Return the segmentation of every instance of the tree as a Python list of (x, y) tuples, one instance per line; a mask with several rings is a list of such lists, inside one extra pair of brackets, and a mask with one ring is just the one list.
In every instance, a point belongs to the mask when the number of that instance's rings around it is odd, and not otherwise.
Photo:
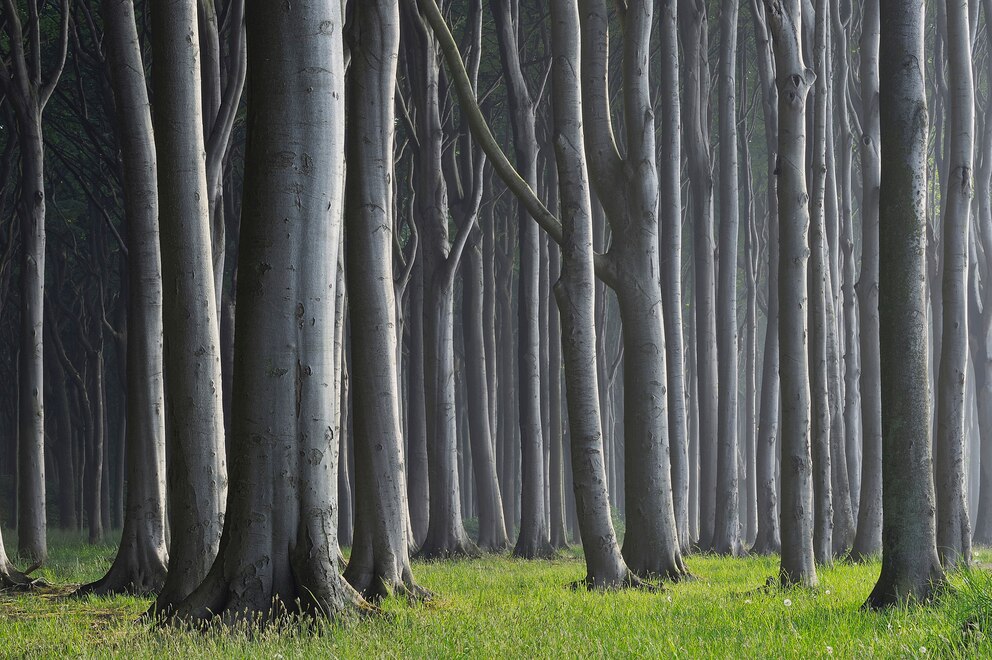
[(346, 96), (348, 110), (347, 159), (349, 172), (345, 196), (347, 277), (351, 296), (352, 357), (362, 368), (356, 369), (350, 381), (354, 409), (353, 424), (357, 484), (354, 544), (344, 578), (369, 601), (398, 592), (417, 594), (409, 556), (411, 541), (407, 536), (406, 490), (397, 357), (396, 310), (393, 271), (393, 182), (395, 174), (393, 158), (395, 90), (399, 39), (399, 6), (397, 0), (379, 0), (356, 5), (347, 33), (350, 58)]
[(758, 74), (762, 92), (766, 149), (767, 213), (767, 265), (768, 279), (766, 314), (767, 322), (763, 353), (761, 395), (756, 446), (757, 512), (758, 529), (751, 552), (763, 554), (777, 553), (781, 547), (778, 510), (778, 490), (776, 484), (776, 447), (779, 432), (780, 398), (778, 325), (779, 321), (778, 275), (779, 261), (779, 218), (776, 182), (778, 137), (778, 95), (769, 25), (762, 0), (752, 0), (751, 5), (757, 43)]
[(653, 3), (639, 1), (628, 3), (623, 14), (623, 80), (625, 155), (620, 154), (614, 136), (607, 83), (608, 17), (604, 0), (581, 0), (580, 9), (582, 40), (582, 80), (584, 132), (591, 178), (613, 230), (613, 241), (601, 274), (617, 295), (623, 327), (624, 363), (624, 472), (627, 525), (623, 548), (626, 564), (639, 576), (655, 575), (678, 581), (687, 573), (681, 555), (675, 522), (667, 428), (667, 387), (658, 241), (658, 177), (656, 167), (655, 132), (649, 89), (649, 52)]
[(246, 12), (249, 66), (249, 94), (244, 211), (239, 252), (232, 430), (232, 480), (221, 548), (208, 576), (178, 608), (179, 619), (196, 621), (218, 616), (227, 621), (258, 621), (289, 611), (338, 617), (364, 602), (337, 571), (336, 506), (337, 442), (332, 399), (334, 369), (332, 362), (337, 255), (344, 199), (344, 74), (341, 4), (333, 0), (309, 0), (288, 5), (248, 2)]
[[(667, 358), (669, 451), (671, 456), (673, 499), (680, 550), (688, 553), (691, 543), (689, 519), (690, 496), (687, 394), (685, 374), (685, 342), (683, 328), (682, 265), (681, 124), (681, 109), (678, 94), (660, 94), (661, 122), (659, 140), (659, 205), (661, 274)], [(660, 89), (679, 89), (679, 69), (677, 3), (666, 1), (658, 4), (660, 59)]]
[(924, 1), (880, 0), (880, 52), (887, 55), (880, 60), (879, 115), (880, 119), (881, 177), (879, 205), (880, 265), (879, 300), (882, 433), (882, 495), (883, 499), (882, 572), (865, 605), (878, 609), (909, 600), (926, 601), (945, 577), (936, 550), (934, 493), (931, 448), (931, 414), (927, 372), (928, 336), (925, 289), (926, 267), (927, 108), (924, 74)]
[(717, 553), (737, 556), (743, 552), (740, 536), (738, 454), (738, 332), (737, 303), (739, 208), (736, 93), (736, 56), (739, 6), (737, 0), (723, 0), (720, 16), (719, 100), (720, 147), (720, 230), (718, 305), (719, 312), (718, 327), (718, 421), (716, 495), (717, 499), (713, 543), (713, 548)]
[(45, 286), (46, 204), (44, 162), (46, 157), (41, 117), (60, 79), (67, 55), (69, 22), (69, 0), (59, 2), (61, 13), (55, 64), (45, 77), (41, 49), (42, 29), (38, 3), (28, 2), (28, 19), (26, 36), (19, 9), (13, 1), (7, 0), (3, 9), (11, 60), (0, 63), (0, 88), (13, 108), (21, 161), (20, 196), (17, 211), (22, 242), (21, 277), (21, 320), (18, 371), (18, 429), (17, 433), (18, 489), (17, 507), (18, 555), (32, 562), (32, 570), (47, 560), (45, 485), (44, 352), (43, 334)]
[(765, 0), (766, 14), (772, 32), (778, 90), (778, 162), (777, 187), (780, 237), (779, 282), (779, 323), (782, 432), (781, 517), (782, 552), (780, 576), (783, 583), (815, 586), (817, 582), (813, 550), (813, 506), (810, 425), (811, 410), (807, 334), (807, 264), (809, 253), (809, 197), (806, 186), (806, 100), (816, 76), (803, 62), (800, 0)]
[(882, 483), (881, 380), (879, 358), (879, 203), (880, 179), (879, 70), (880, 0), (865, 0), (860, 43), (861, 120), (862, 224), (862, 268), (856, 289), (858, 294), (860, 318), (860, 346), (862, 358), (861, 378), (863, 445), (861, 485), (856, 533), (851, 555), (854, 560), (861, 560), (876, 554), (882, 549)]
[(179, 603), (204, 579), (220, 543), (227, 483), (221, 390), (220, 341), (211, 265), (210, 231), (201, 106), (196, 10), (194, 0), (171, 0), (154, 5), (151, 15), (153, 63), (154, 119), (160, 211), (160, 232), (163, 278), (163, 306), (165, 383), (167, 402), (168, 503), (170, 538), (168, 575), (154, 607), (166, 614)]
[(611, 519), (603, 451), (602, 430), (596, 372), (596, 348), (594, 319), (595, 289), (592, 243), (592, 218), (582, 130), (580, 70), (579, 17), (576, 0), (555, 0), (552, 4), (553, 96), (555, 142), (563, 227), (562, 274), (554, 288), (562, 319), (562, 353), (564, 360), (572, 461), (578, 521), (587, 566), (586, 585), (598, 588), (614, 588), (631, 583), (633, 577), (621, 554)]
[(944, 191), (942, 298), (943, 302), (943, 328), (937, 389), (936, 434), (934, 441), (934, 474), (937, 497), (937, 547), (945, 568), (969, 563), (971, 558), (971, 527), (965, 489), (965, 415), (966, 411), (965, 384), (968, 367), (968, 292), (970, 215), (974, 192), (974, 90), (969, 23), (969, 4), (967, 0), (949, 0), (946, 4), (948, 41), (950, 114), (948, 124), (950, 159)]
[(429, 494), (429, 517), (426, 537), (418, 552), (424, 559), (476, 554), (477, 548), (464, 529), (461, 507), (461, 487), (458, 480), (453, 317), (454, 278), (472, 225), (465, 223), (450, 241), (447, 221), (449, 209), (447, 190), (442, 172), (442, 148), (443, 134), (438, 86), (439, 66), (435, 42), (412, 3), (403, 3), (402, 8), (405, 21), (403, 31), (413, 104), (416, 111), (415, 126), (419, 147), (414, 171), (416, 196), (414, 217), (419, 224), (420, 252), (424, 294), (423, 303), (423, 334), (424, 388), (426, 397)]
[(103, 0), (103, 15), (107, 51), (119, 120), (119, 139), (124, 164), (124, 192), (127, 218), (129, 295), (128, 305), (127, 366), (128, 393), (127, 402), (127, 503), (123, 531), (117, 556), (109, 572), (101, 579), (80, 588), (80, 593), (155, 593), (162, 587), (167, 571), (165, 461), (165, 397), (163, 381), (162, 268), (159, 246), (158, 205), (155, 145), (142, 57), (135, 20), (133, 0)]

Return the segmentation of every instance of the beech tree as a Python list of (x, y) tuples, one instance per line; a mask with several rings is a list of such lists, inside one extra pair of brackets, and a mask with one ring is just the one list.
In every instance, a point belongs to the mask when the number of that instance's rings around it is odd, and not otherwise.
[(163, 380), (162, 267), (159, 247), (158, 204), (155, 145), (145, 77), (132, 0), (105, 0), (102, 4), (108, 57), (120, 121), (119, 138), (124, 163), (124, 188), (127, 218), (129, 295), (127, 356), (128, 406), (126, 427), (128, 472), (127, 503), (123, 531), (117, 556), (106, 577), (80, 588), (81, 593), (156, 593), (162, 586), (167, 572), (165, 458), (165, 397)]
[(17, 502), (18, 554), (32, 563), (32, 571), (47, 560), (45, 484), (44, 345), (43, 336), (44, 316), (46, 245), (45, 145), (42, 124), (43, 113), (60, 79), (67, 55), (69, 24), (69, 0), (61, 0), (57, 52), (54, 66), (45, 73), (41, 50), (42, 30), (39, 4), (27, 2), (28, 16), (26, 33), (20, 10), (12, 0), (4, 3), (3, 14), (10, 53), (0, 64), (0, 89), (13, 108), (21, 161), (20, 192), (17, 211), (22, 245), (20, 286), (21, 304), (18, 367), (18, 422), (17, 437), (18, 495)]
[(880, 59), (879, 115), (880, 119), (881, 177), (879, 205), (880, 265), (879, 296), (882, 438), (882, 572), (865, 605), (879, 608), (910, 600), (927, 601), (945, 577), (936, 550), (935, 505), (932, 465), (930, 400), (927, 373), (926, 255), (927, 109), (923, 63), (924, 1), (880, 0), (880, 52), (887, 55)]
[(172, 0), (154, 5), (151, 16), (155, 110), (153, 117), (155, 129), (163, 283), (163, 313), (168, 465), (169, 571), (154, 608), (168, 614), (203, 580), (217, 552), (224, 516), (227, 476), (221, 395), (220, 336), (211, 265), (211, 252), (195, 3), (191, 0)]
[(261, 3), (246, 4), (249, 106), (244, 209), (239, 254), (232, 429), (232, 485), (218, 557), (199, 586), (176, 609), (177, 618), (194, 621), (218, 617), (230, 621), (267, 619), (288, 611), (337, 617), (365, 603), (337, 571), (336, 506), (337, 450), (331, 392), (336, 268), (344, 199), (344, 134), (345, 99), (341, 4), (332, 0), (310, 0), (289, 6)]

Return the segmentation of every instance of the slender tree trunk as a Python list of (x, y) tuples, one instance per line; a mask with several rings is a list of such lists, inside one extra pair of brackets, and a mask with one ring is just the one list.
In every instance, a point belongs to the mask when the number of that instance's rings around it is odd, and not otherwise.
[(160, 252), (156, 153), (146, 83), (132, 0), (103, 0), (103, 17), (107, 50), (119, 120), (118, 137), (122, 153), (128, 238), (128, 292), (126, 466), (128, 484), (124, 527), (116, 559), (105, 577), (79, 588), (80, 593), (108, 594), (125, 593), (143, 594), (156, 593), (164, 583), (167, 572), (165, 454), (165, 397), (163, 380), (162, 267)]
[(781, 458), (782, 502), (781, 511), (782, 555), (780, 576), (783, 583), (815, 586), (817, 582), (813, 549), (813, 505), (810, 424), (811, 411), (809, 374), (807, 362), (807, 262), (809, 255), (809, 197), (806, 186), (806, 100), (816, 75), (805, 66), (802, 58), (801, 7), (799, 0), (765, 0), (766, 14), (773, 38), (778, 89), (778, 206), (780, 214), (780, 252), (778, 282), (780, 301), (779, 330), (781, 358), (782, 445)]
[(757, 534), (751, 551), (758, 554), (777, 553), (781, 548), (778, 506), (778, 485), (776, 481), (776, 449), (779, 432), (780, 403), (779, 326), (779, 214), (777, 186), (778, 150), (778, 91), (775, 76), (771, 36), (764, 4), (759, 0), (751, 0), (757, 45), (758, 72), (762, 90), (766, 147), (768, 277), (767, 298), (767, 322), (763, 353), (761, 395), (756, 446), (757, 512)]
[(814, 510), (814, 554), (818, 563), (827, 564), (831, 562), (833, 550), (832, 530), (833, 512), (832, 476), (830, 446), (831, 424), (830, 398), (828, 380), (828, 328), (827, 297), (831, 295), (828, 285), (828, 255), (825, 200), (827, 177), (827, 128), (829, 120), (827, 91), (828, 87), (827, 42), (828, 23), (827, 0), (818, 0), (816, 4), (815, 44), (813, 53), (816, 69), (816, 81), (814, 91), (812, 186), (809, 241), (810, 251), (808, 282), (810, 345), (809, 357), (811, 408), (811, 444), (813, 464)]
[(879, 105), (879, 68), (880, 0), (865, 0), (860, 43), (860, 71), (862, 110), (861, 168), (862, 179), (862, 266), (857, 288), (860, 317), (860, 344), (862, 359), (861, 383), (863, 440), (861, 485), (857, 526), (851, 557), (857, 561), (876, 555), (882, 548), (882, 450), (879, 301), (880, 126)]
[(708, 129), (710, 76), (707, 60), (707, 9), (704, 0), (693, 0), (679, 3), (679, 26), (684, 53), (683, 100), (684, 142), (687, 155), (688, 176), (693, 185), (690, 189), (690, 216), (693, 228), (694, 297), (696, 340), (697, 397), (699, 410), (699, 460), (700, 528), (699, 545), (705, 550), (713, 547), (716, 511), (717, 447), (719, 408), (718, 352), (716, 310), (716, 246), (713, 223), (713, 186)]
[(156, 5), (151, 12), (156, 139), (164, 293), (163, 302), (165, 385), (167, 395), (168, 507), (170, 533), (169, 571), (154, 608), (167, 614), (203, 580), (217, 552), (223, 522), (227, 480), (221, 392), (220, 338), (211, 266), (210, 230), (203, 142), (195, 3), (190, 0), (176, 0)]
[(581, 98), (578, 6), (575, 0), (554, 0), (551, 5), (552, 27), (555, 145), (559, 175), (564, 240), (562, 248), (563, 266), (555, 291), (562, 320), (562, 352), (565, 368), (573, 476), (579, 527), (587, 566), (586, 584), (592, 588), (614, 588), (630, 583), (632, 576), (620, 552), (612, 522), (604, 462), (598, 386), (595, 323), (595, 279), (593, 269), (592, 217), (582, 132), (582, 102)]
[(380, 0), (356, 5), (347, 35), (351, 57), (346, 94), (348, 111), (346, 214), (347, 221), (346, 260), (351, 299), (352, 348), (355, 361), (362, 366), (353, 375), (355, 451), (357, 490), (355, 536), (345, 578), (366, 599), (377, 600), (397, 592), (415, 594), (420, 591), (414, 580), (408, 552), (406, 494), (397, 353), (396, 308), (393, 269), (393, 233), (397, 228), (392, 201), (395, 172), (393, 161), (395, 89), (400, 30), (398, 0)]
[[(665, 327), (668, 389), (669, 447), (671, 456), (673, 498), (680, 550), (684, 553), (691, 547), (689, 528), (689, 465), (687, 407), (685, 375), (685, 352), (682, 310), (682, 265), (681, 128), (681, 114), (678, 94), (662, 93), (659, 170), (660, 198), (659, 206), (661, 275)], [(679, 90), (679, 74), (677, 2), (666, 1), (658, 5), (661, 58), (661, 89), (666, 90)]]
[(936, 549), (935, 508), (931, 448), (931, 418), (927, 368), (928, 359), (925, 286), (926, 264), (926, 196), (927, 112), (924, 77), (924, 2), (880, 1), (880, 51), (886, 55), (880, 62), (880, 118), (882, 165), (880, 196), (880, 349), (882, 412), (883, 547), (881, 575), (865, 605), (876, 609), (908, 600), (927, 601), (944, 577)]
[(718, 383), (719, 397), (717, 454), (716, 509), (713, 546), (716, 553), (736, 556), (743, 552), (740, 535), (738, 454), (738, 334), (737, 301), (739, 217), (736, 91), (736, 54), (737, 48), (738, 0), (722, 0), (720, 17), (719, 104), (720, 140), (720, 230), (718, 306)]
[(942, 288), (943, 292), (943, 313), (942, 317), (943, 333), (937, 391), (936, 434), (934, 441), (934, 474), (937, 497), (937, 548), (946, 569), (971, 562), (971, 527), (965, 489), (965, 382), (968, 369), (968, 281), (970, 214), (974, 191), (974, 93), (968, 8), (968, 0), (948, 0), (946, 4), (948, 40), (950, 120), (948, 125), (950, 162), (944, 189)]

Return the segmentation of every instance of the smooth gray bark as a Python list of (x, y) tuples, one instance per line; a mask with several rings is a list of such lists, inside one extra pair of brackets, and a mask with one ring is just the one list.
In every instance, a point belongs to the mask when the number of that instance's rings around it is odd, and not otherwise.
[(856, 290), (858, 295), (860, 323), (862, 422), (862, 467), (857, 526), (851, 557), (857, 561), (876, 555), (882, 548), (882, 487), (881, 483), (882, 457), (879, 305), (879, 240), (880, 146), (879, 88), (879, 53), (880, 11), (879, 0), (865, 0), (860, 43), (861, 120), (862, 226), (862, 267)]
[(880, 70), (879, 108), (881, 147), (879, 308), (882, 415), (883, 546), (881, 575), (865, 605), (876, 609), (911, 600), (927, 601), (944, 578), (936, 547), (935, 512), (931, 441), (932, 425), (927, 371), (928, 355), (928, 334), (925, 287), (926, 265), (927, 112), (924, 67), (924, 1), (880, 0)]
[(948, 43), (950, 111), (948, 115), (949, 153), (948, 178), (944, 183), (942, 286), (943, 313), (940, 321), (943, 325), (940, 361), (937, 386), (936, 433), (934, 440), (934, 474), (937, 497), (937, 548), (945, 569), (971, 561), (971, 525), (965, 489), (965, 384), (968, 367), (968, 290), (970, 213), (974, 192), (974, 90), (968, 8), (968, 0), (946, 0)]
[(356, 476), (356, 518), (352, 550), (344, 577), (364, 598), (375, 601), (398, 592), (412, 595), (420, 593), (411, 570), (407, 532), (406, 488), (397, 355), (397, 320), (393, 270), (393, 234), (397, 226), (393, 205), (395, 106), (396, 73), (400, 35), (398, 0), (378, 0), (357, 5), (348, 26), (347, 39), (351, 56), (346, 89), (348, 121), (346, 145), (348, 172), (345, 199), (347, 237), (345, 244), (348, 284), (351, 295), (350, 311), (352, 359), (360, 366), (351, 377)]
[(716, 503), (713, 549), (719, 554), (736, 556), (743, 552), (740, 534), (738, 448), (738, 335), (737, 302), (739, 222), (739, 199), (736, 94), (736, 72), (738, 17), (739, 11), (738, 0), (722, 0), (720, 14), (719, 101), (720, 150), (719, 241), (719, 280), (717, 305), (718, 359), (718, 415)]
[(761, 394), (758, 418), (758, 435), (756, 441), (757, 517), (757, 533), (751, 552), (759, 554), (777, 553), (781, 547), (778, 508), (778, 487), (776, 481), (776, 451), (779, 433), (780, 399), (778, 322), (779, 318), (778, 274), (779, 270), (779, 219), (777, 189), (778, 117), (778, 92), (775, 76), (771, 37), (764, 5), (760, 0), (752, 0), (751, 6), (755, 29), (758, 71), (763, 101), (766, 157), (767, 205), (767, 307), (766, 312), (767, 324), (763, 350)]
[[(689, 525), (689, 466), (685, 348), (683, 325), (682, 271), (681, 112), (679, 94), (661, 93), (660, 97), (659, 170), (660, 202), (659, 206), (661, 277), (665, 327), (668, 389), (669, 447), (671, 457), (673, 498), (680, 549), (687, 553), (691, 545)], [(677, 2), (666, 0), (656, 6), (659, 24), (660, 68), (661, 90), (679, 90), (679, 71)]]
[(160, 235), (163, 270), (163, 316), (168, 458), (169, 572), (154, 608), (167, 614), (203, 580), (217, 552), (223, 523), (227, 481), (221, 390), (220, 337), (211, 265), (210, 225), (203, 137), (195, 2), (191, 0), (172, 0), (156, 3), (151, 12), (154, 97), (157, 101), (154, 114), (160, 210)]
[(127, 418), (126, 423), (127, 497), (124, 527), (116, 558), (108, 573), (98, 581), (82, 586), (79, 593), (110, 594), (118, 593), (153, 594), (161, 588), (167, 573), (165, 454), (165, 396), (163, 378), (162, 268), (160, 252), (156, 156), (151, 114), (132, 0), (104, 0), (102, 7), (107, 52), (118, 117), (118, 137), (123, 161), (125, 210), (128, 245)]
[(780, 218), (779, 300), (780, 304), (779, 325), (782, 422), (781, 473), (781, 515), (782, 553), (780, 578), (783, 583), (816, 586), (817, 580), (813, 549), (813, 504), (810, 423), (811, 412), (807, 333), (807, 263), (809, 256), (809, 197), (806, 186), (806, 101), (816, 75), (805, 66), (802, 55), (801, 6), (799, 0), (765, 0), (766, 15), (773, 39), (778, 89), (778, 160), (777, 189)]
[(341, 6), (336, 0), (307, 0), (291, 4), (248, 3), (246, 17), (249, 60), (249, 101), (244, 210), (240, 244), (232, 426), (232, 483), (220, 552), (204, 582), (178, 608), (179, 619), (196, 621), (218, 617), (227, 622), (264, 622), (285, 612), (340, 617), (364, 602), (337, 571), (338, 548), (335, 525), (337, 458), (332, 393), (336, 272), (344, 193), (344, 75)]

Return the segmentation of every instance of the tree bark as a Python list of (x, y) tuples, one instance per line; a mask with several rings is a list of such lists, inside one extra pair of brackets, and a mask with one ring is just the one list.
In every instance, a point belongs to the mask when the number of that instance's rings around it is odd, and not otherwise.
[(338, 574), (336, 528), (334, 523), (337, 444), (333, 429), (332, 364), (337, 255), (343, 210), (344, 166), (344, 76), (341, 5), (333, 0), (309, 0), (288, 6), (250, 2), (246, 14), (249, 61), (249, 101), (244, 211), (239, 255), (232, 436), (232, 483), (220, 552), (206, 579), (178, 609), (179, 619), (196, 621), (219, 617), (226, 622), (267, 621), (285, 612), (337, 617), (365, 602)]
[(395, 327), (397, 322), (393, 270), (393, 234), (396, 228), (392, 199), (395, 174), (393, 159), (395, 90), (399, 40), (398, 0), (377, 0), (356, 5), (346, 36), (351, 56), (347, 88), (348, 133), (346, 143), (348, 171), (346, 194), (347, 238), (345, 242), (348, 283), (351, 293), (352, 356), (361, 367), (352, 376), (357, 497), (354, 543), (344, 578), (366, 599), (375, 601), (398, 592), (413, 595), (420, 591), (414, 580), (408, 550), (405, 474)]
[(949, 66), (949, 154), (948, 178), (944, 185), (942, 297), (943, 307), (942, 322), (943, 328), (937, 389), (936, 434), (934, 441), (934, 474), (937, 497), (937, 545), (940, 558), (945, 568), (971, 563), (971, 527), (965, 489), (965, 415), (966, 409), (965, 384), (968, 367), (968, 281), (970, 214), (974, 193), (974, 90), (968, 8), (968, 0), (946, 0), (948, 38), (947, 43)]
[(865, 605), (877, 609), (909, 600), (927, 601), (944, 578), (936, 548), (935, 510), (931, 447), (931, 418), (927, 368), (928, 359), (925, 286), (926, 276), (926, 202), (927, 112), (924, 73), (924, 2), (880, 0), (880, 52), (887, 54), (880, 62), (880, 120), (881, 152), (879, 305), (882, 414), (883, 546), (881, 574)]
[(168, 501), (170, 538), (168, 575), (154, 607), (166, 615), (204, 579), (216, 554), (222, 530), (227, 482), (221, 391), (220, 338), (211, 266), (210, 224), (204, 156), (195, 3), (191, 0), (173, 0), (156, 4), (151, 13), (156, 140), (164, 294), (163, 301), (165, 384), (167, 397)]
[(780, 578), (783, 583), (816, 586), (817, 580), (813, 549), (813, 505), (810, 424), (811, 410), (807, 336), (807, 263), (809, 255), (809, 197), (806, 186), (806, 101), (816, 75), (803, 63), (800, 0), (765, 0), (766, 16), (770, 24), (776, 63), (779, 126), (777, 190), (780, 217), (779, 300), (780, 304), (779, 329), (781, 360), (782, 445), (781, 456), (781, 518), (782, 552)]
[(862, 407), (862, 468), (857, 527), (851, 554), (852, 560), (859, 561), (878, 554), (882, 546), (882, 451), (879, 301), (879, 229), (880, 159), (879, 72), (880, 0), (865, 0), (860, 43), (860, 70), (862, 113), (861, 165), (862, 179), (862, 265), (857, 288), (860, 317), (860, 346), (862, 358), (861, 385)]

